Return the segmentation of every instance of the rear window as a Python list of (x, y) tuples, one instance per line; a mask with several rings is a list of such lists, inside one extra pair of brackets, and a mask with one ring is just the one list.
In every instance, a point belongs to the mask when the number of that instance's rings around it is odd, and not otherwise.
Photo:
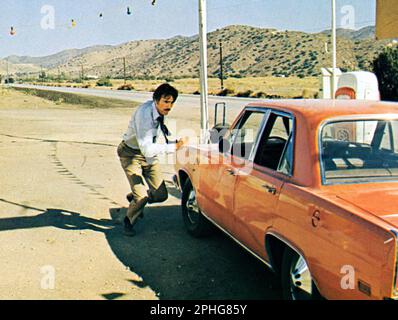
[(385, 181), (398, 180), (398, 120), (369, 120), (339, 121), (326, 124), (322, 129), (320, 143), (320, 152), (322, 176), (324, 184), (343, 183), (362, 183), (372, 181)]

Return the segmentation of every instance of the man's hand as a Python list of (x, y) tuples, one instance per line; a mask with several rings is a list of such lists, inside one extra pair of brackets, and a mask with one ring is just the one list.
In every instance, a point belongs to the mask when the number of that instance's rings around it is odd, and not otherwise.
[(180, 139), (179, 139), (176, 144), (176, 150), (178, 150), (184, 146), (188, 144), (188, 139), (189, 141), (188, 137), (184, 137)]

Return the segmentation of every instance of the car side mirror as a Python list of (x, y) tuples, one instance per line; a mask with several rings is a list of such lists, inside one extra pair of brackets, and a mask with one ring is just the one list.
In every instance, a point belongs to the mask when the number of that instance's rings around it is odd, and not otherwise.
[(219, 149), (220, 153), (224, 153), (230, 150), (231, 146), (231, 145), (230, 141), (224, 138), (222, 138), (219, 142)]

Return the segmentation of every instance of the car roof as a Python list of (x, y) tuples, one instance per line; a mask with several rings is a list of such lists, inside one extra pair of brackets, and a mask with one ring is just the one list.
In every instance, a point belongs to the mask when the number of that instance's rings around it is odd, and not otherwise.
[(265, 100), (258, 102), (249, 104), (248, 107), (271, 108), (278, 110), (292, 113), (297, 115), (301, 115), (308, 119), (313, 117), (319, 120), (334, 117), (351, 115), (382, 114), (398, 114), (398, 103), (390, 102), (371, 101), (359, 100), (342, 100), (320, 99), (315, 100), (303, 99), (299, 100), (292, 99), (288, 100)]

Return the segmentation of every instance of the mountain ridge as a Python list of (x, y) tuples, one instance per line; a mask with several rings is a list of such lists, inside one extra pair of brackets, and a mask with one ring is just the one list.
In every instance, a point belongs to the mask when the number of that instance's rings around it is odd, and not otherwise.
[[(328, 67), (331, 63), (331, 54), (326, 43), (330, 43), (330, 30), (323, 31), (318, 33), (307, 33), (299, 31), (283, 31), (270, 28), (260, 28), (243, 25), (231, 25), (208, 33), (208, 60), (209, 76), (218, 76), (219, 70), (219, 42), (223, 42), (223, 66), (225, 75), (241, 77), (254, 76), (297, 76), (301, 77), (319, 75), (321, 67)], [(56, 74), (60, 72), (69, 77), (80, 77), (83, 69), (85, 75), (95, 75), (99, 77), (124, 77), (123, 61), (126, 57), (126, 75), (135, 78), (172, 78), (197, 77), (199, 73), (199, 46), (198, 35), (193, 36), (175, 36), (169, 39), (145, 40), (132, 41), (113, 46), (95, 46), (82, 49), (65, 50), (53, 55), (45, 57), (9, 57), (9, 63), (16, 62), (23, 62), (31, 67), (37, 67), (40, 61), (40, 68), (45, 68), (48, 74)], [(356, 30), (338, 29), (338, 65), (344, 70), (369, 70), (373, 59), (388, 42), (374, 40), (374, 27), (370, 26)], [(48, 60), (45, 64), (39, 59)], [(0, 59), (0, 69), (3, 65)], [(18, 72), (23, 74), (23, 68)]]

